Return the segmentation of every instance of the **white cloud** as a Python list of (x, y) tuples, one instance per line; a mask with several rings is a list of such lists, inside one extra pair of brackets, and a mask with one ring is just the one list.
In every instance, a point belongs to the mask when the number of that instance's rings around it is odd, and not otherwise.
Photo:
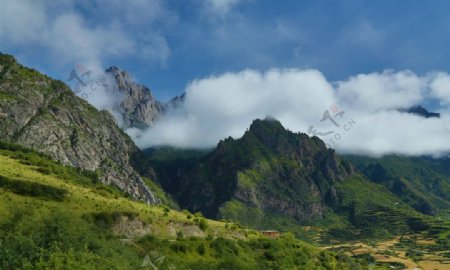
[(130, 41), (119, 25), (113, 25), (106, 28), (99, 26), (91, 30), (85, 26), (82, 18), (78, 14), (71, 13), (62, 15), (56, 18), (50, 28), (46, 29), (44, 40), (45, 44), (50, 48), (51, 52), (55, 57), (60, 59), (67, 63), (81, 62), (86, 64), (93, 63), (100, 63), (102, 57), (106, 55), (118, 55), (122, 53), (127, 54), (131, 52), (135, 45), (132, 40)]
[[(93, 66), (87, 67), (83, 66), (83, 71), (77, 70), (78, 77), (82, 80), (83, 83), (76, 83), (76, 87), (74, 87), (74, 92), (80, 97), (88, 101), (88, 102), (99, 110), (105, 110), (111, 113), (115, 118), (119, 126), (123, 126), (123, 117), (121, 113), (120, 105), (124, 98), (123, 93), (118, 90), (116, 81), (110, 73), (106, 73), (101, 69)], [(90, 75), (82, 75), (84, 71), (88, 71)]]
[(441, 72), (437, 73), (430, 75), (431, 81), (430, 85), (431, 93), (432, 97), (433, 97), (440, 100), (442, 104), (450, 104), (450, 78), (449, 74)]
[[(441, 118), (426, 119), (415, 115), (397, 112), (397, 108), (402, 108), (421, 103), (430, 98), (430, 89), (444, 84), (450, 77), (446, 74), (441, 74), (431, 81), (430, 75), (420, 76), (408, 71), (361, 74), (336, 83), (330, 82), (317, 70), (282, 69), (273, 69), (263, 73), (253, 70), (246, 70), (235, 73), (227, 73), (194, 81), (187, 86), (185, 103), (179, 109), (168, 114), (153, 127), (143, 132), (135, 129), (127, 131), (142, 148), (158, 145), (172, 145), (182, 147), (213, 147), (222, 139), (228, 136), (241, 137), (254, 118), (263, 118), (269, 115), (279, 119), (285, 127), (293, 131), (306, 133), (311, 126), (318, 132), (334, 131), (333, 133), (320, 136), (329, 146), (346, 153), (362, 153), (376, 155), (395, 153), (408, 155), (439, 154), (450, 152), (450, 143), (448, 136), (450, 129), (450, 115), (444, 112)], [(340, 127), (335, 126), (330, 120), (321, 121), (326, 109)], [(344, 115), (335, 115), (342, 111)]]
[[(164, 20), (171, 17), (160, 0), (146, 1), (136, 0), (125, 4), (121, 1), (106, 1), (102, 0), (73, 2), (69, 1), (29, 1), (2, 0), (0, 22), (0, 42), (3, 47), (28, 49), (33, 48), (43, 48), (54, 60), (55, 65), (65, 66), (80, 63), (88, 65), (93, 63), (98, 64), (108, 57), (138, 55), (152, 61), (159, 61), (164, 64), (171, 53), (164, 36), (152, 28), (152, 23)], [(147, 27), (136, 27), (145, 25)]]
[(45, 8), (39, 1), (2, 1), (0, 5), (0, 39), (2, 43), (8, 41), (14, 43), (18, 43), (23, 41), (24, 37), (27, 37), (27, 40), (32, 42), (38, 39), (41, 31), (47, 20), (47, 16), (45, 12)]
[(167, 116), (144, 134), (140, 134), (140, 138), (135, 139), (142, 147), (157, 144), (167, 144), (181, 146), (209, 147), (215, 144), (221, 139), (229, 135), (234, 136), (240, 136), (255, 118), (260, 118), (270, 115), (289, 121), (304, 128), (304, 123), (296, 122), (297, 117), (313, 121), (320, 114), (324, 104), (333, 104), (332, 88), (320, 72), (313, 70), (300, 70), (292, 69), (280, 70), (274, 69), (263, 74), (253, 70), (247, 70), (237, 73), (229, 73), (192, 82), (186, 89), (186, 99), (183, 107)]
[(350, 78), (346, 81), (338, 82), (337, 87), (341, 103), (346, 106), (364, 111), (372, 111), (382, 109), (388, 109), (397, 107), (406, 107), (414, 105), (421, 101), (423, 97), (424, 85), (423, 79), (409, 71), (394, 72), (390, 71), (386, 71), (382, 73), (361, 74)]
[(204, 7), (209, 14), (214, 15), (218, 15), (222, 17), (224, 16), (232, 10), (235, 6), (241, 2), (243, 1), (241, 0), (202, 0), (203, 2)]
[(338, 150), (347, 153), (361, 153), (379, 156), (387, 154), (418, 155), (442, 155), (450, 152), (450, 144), (448, 140), (448, 134), (450, 134), (450, 114), (443, 114), (441, 118), (425, 118), (395, 111), (383, 111), (372, 114), (352, 115), (355, 119), (356, 123), (353, 129), (343, 134), (343, 139), (336, 145)]

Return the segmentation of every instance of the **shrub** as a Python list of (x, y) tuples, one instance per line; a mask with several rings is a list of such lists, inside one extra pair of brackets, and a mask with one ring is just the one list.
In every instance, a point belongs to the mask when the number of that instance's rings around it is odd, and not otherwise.
[(197, 247), (197, 251), (199, 255), (205, 255), (206, 251), (205, 245), (202, 243)]
[(27, 196), (38, 197), (51, 200), (59, 201), (63, 201), (68, 192), (66, 189), (59, 188), (55, 187), (34, 182), (27, 181), (23, 180), (15, 180), (7, 178), (3, 176), (0, 176), (0, 187), (7, 189), (14, 193), (21, 195)]
[[(109, 228), (111, 227), (120, 221), (121, 217), (125, 216), (130, 220), (134, 220), (137, 216), (137, 214), (133, 212), (120, 212), (114, 211), (116, 212), (101, 212), (92, 214), (93, 221), (98, 227), (103, 228)], [(87, 217), (88, 221), (90, 218), (85, 216), (85, 220)]]
[(185, 243), (177, 242), (178, 243), (173, 243), (170, 247), (174, 252), (179, 253), (187, 253), (188, 249), (187, 245)]
[(206, 220), (204, 219), (200, 219), (199, 224), (198, 224), (201, 230), (205, 231), (208, 227), (208, 224)]
[(204, 217), (202, 213), (201, 212), (197, 212), (193, 215), (198, 218), (203, 218)]
[(164, 208), (164, 212), (163, 216), (168, 216), (168, 215), (170, 211), (170, 209), (166, 207)]

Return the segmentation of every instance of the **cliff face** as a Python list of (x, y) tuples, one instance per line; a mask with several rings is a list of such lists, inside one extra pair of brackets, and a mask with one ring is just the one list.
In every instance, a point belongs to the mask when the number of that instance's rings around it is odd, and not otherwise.
[(0, 140), (17, 143), (47, 154), (62, 163), (88, 170), (99, 172), (101, 181), (107, 184), (114, 185), (128, 193), (134, 198), (154, 204), (160, 202), (144, 183), (141, 177), (133, 165), (139, 163), (140, 151), (126, 134), (118, 127), (109, 113), (97, 110), (85, 101), (79, 98), (61, 81), (56, 81), (34, 70), (21, 66), (12, 56), (0, 54)]
[(114, 77), (116, 84), (117, 90), (122, 93), (124, 98), (120, 105), (120, 110), (123, 117), (124, 123), (123, 122), (124, 127), (141, 127), (152, 126), (156, 120), (164, 111), (164, 105), (154, 99), (150, 90), (145, 86), (135, 83), (126, 71), (121, 70), (116, 67), (110, 67), (105, 71)]

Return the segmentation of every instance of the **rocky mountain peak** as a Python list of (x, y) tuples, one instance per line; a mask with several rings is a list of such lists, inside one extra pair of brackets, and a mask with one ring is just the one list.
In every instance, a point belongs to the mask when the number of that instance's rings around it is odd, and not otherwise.
[(154, 98), (149, 88), (143, 85), (135, 83), (127, 71), (121, 69), (115, 66), (106, 69), (106, 73), (112, 75), (116, 83), (117, 90), (121, 92), (124, 96), (124, 98), (120, 105), (120, 111), (123, 117), (123, 128), (132, 127), (141, 127), (152, 126), (156, 120), (164, 111), (164, 106)]
[(255, 119), (252, 123), (249, 128), (249, 131), (254, 133), (256, 134), (265, 133), (265, 135), (273, 134), (279, 132), (284, 132), (285, 130), (281, 123), (279, 121), (272, 117), (269, 116), (264, 119)]
[(295, 133), (285, 129), (281, 122), (272, 117), (267, 117), (264, 119), (257, 119), (253, 121), (249, 129), (244, 136), (244, 138), (254, 137), (266, 147), (275, 153), (297, 159), (301, 159), (307, 156), (315, 155), (319, 152), (327, 153), (327, 149), (323, 141), (316, 137), (310, 137), (306, 134), (302, 133)]

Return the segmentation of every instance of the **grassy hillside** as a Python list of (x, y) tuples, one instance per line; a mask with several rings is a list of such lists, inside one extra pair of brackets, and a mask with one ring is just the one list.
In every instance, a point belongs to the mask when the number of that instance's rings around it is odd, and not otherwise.
[(448, 160), (416, 157), (404, 157), (391, 155), (380, 158), (374, 158), (362, 156), (345, 156), (346, 159), (350, 161), (367, 177), (374, 182), (384, 186), (406, 203), (418, 211), (430, 215), (437, 215), (441, 210), (450, 209), (450, 174), (444, 169), (448, 167)]
[[(429, 220), (424, 216), (417, 212), (393, 194), (388, 191), (385, 187), (370, 182), (361, 175), (353, 175), (345, 181), (338, 184), (337, 189), (341, 197), (339, 204), (333, 208), (336, 213), (346, 218), (350, 223), (351, 227), (334, 224), (329, 224), (330, 234), (336, 238), (351, 239), (365, 238), (386, 239), (393, 236), (407, 233), (411, 233), (423, 231), (429, 228)], [(354, 228), (349, 230), (352, 226)]]
[(364, 269), (364, 261), (359, 263), (345, 256), (322, 250), (297, 240), (289, 233), (278, 239), (266, 238), (256, 231), (244, 229), (234, 223), (213, 221), (206, 219), (199, 214), (192, 214), (186, 211), (176, 211), (164, 206), (152, 206), (127, 199), (119, 190), (100, 184), (94, 174), (62, 166), (35, 152), (18, 147), (7, 147), (3, 144), (0, 155), (0, 269), (155, 269), (153, 265), (161, 269)]

